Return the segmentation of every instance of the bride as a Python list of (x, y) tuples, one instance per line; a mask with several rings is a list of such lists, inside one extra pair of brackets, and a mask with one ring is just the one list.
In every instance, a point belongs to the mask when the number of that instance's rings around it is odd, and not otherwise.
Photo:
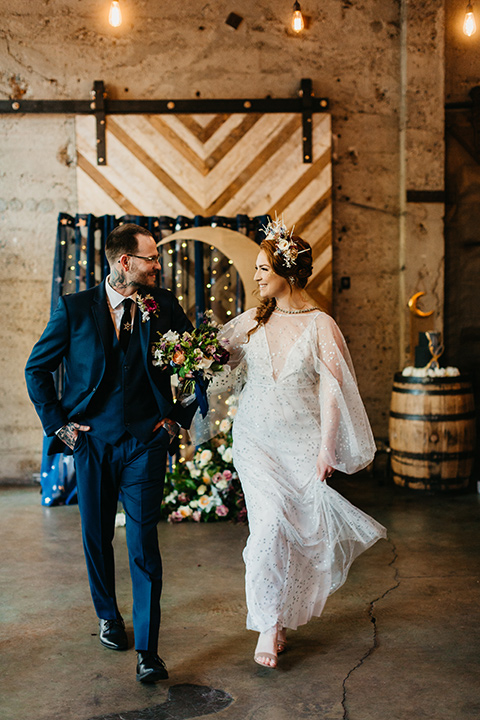
[(375, 452), (375, 443), (356, 383), (353, 367), (342, 334), (332, 318), (310, 303), (303, 291), (312, 272), (311, 246), (299, 237), (288, 233), (282, 222), (278, 220), (267, 226), (257, 259), (255, 276), (261, 300), (258, 308), (247, 311), (224, 326), (223, 332), (230, 354), (230, 368), (247, 371), (233, 426), (233, 456), (245, 496), (250, 533), (243, 555), (246, 567), (247, 628), (259, 632), (254, 658), (260, 665), (274, 668), (277, 663), (277, 655), (286, 648), (286, 628), (294, 629), (321, 613), (328, 596), (341, 586), (355, 557), (386, 535), (385, 528), (350, 503), (325, 483), (335, 470), (353, 474), (371, 462)]

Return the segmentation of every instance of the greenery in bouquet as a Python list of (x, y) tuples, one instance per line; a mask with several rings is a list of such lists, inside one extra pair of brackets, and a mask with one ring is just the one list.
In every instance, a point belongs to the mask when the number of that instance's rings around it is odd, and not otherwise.
[(191, 460), (180, 459), (166, 476), (164, 498), (162, 505), (162, 517), (170, 522), (192, 521), (197, 522), (210, 522), (223, 520), (246, 521), (246, 510), (243, 495), (237, 474), (232, 463), (232, 448), (231, 421), (227, 418), (220, 423), (220, 434), (197, 448)]
[(153, 343), (153, 364), (165, 368), (170, 368), (171, 373), (178, 376), (180, 383), (180, 393), (185, 396), (195, 391), (195, 379), (209, 380), (217, 373), (222, 371), (229, 358), (229, 353), (218, 336), (221, 326), (213, 318), (213, 312), (209, 309), (205, 314), (202, 323), (191, 332), (185, 332), (181, 335), (175, 331), (170, 330), (161, 336), (159, 341)]

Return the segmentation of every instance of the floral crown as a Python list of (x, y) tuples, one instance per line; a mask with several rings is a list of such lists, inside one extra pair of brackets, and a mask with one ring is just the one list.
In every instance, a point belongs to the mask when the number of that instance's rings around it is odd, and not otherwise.
[(265, 240), (275, 240), (275, 255), (281, 255), (284, 263), (287, 268), (292, 268), (296, 263), (297, 257), (300, 253), (307, 252), (309, 249), (299, 250), (293, 238), (294, 227), (289, 233), (282, 219), (276, 218), (274, 222), (270, 221), (267, 225), (263, 227), (266, 236)]

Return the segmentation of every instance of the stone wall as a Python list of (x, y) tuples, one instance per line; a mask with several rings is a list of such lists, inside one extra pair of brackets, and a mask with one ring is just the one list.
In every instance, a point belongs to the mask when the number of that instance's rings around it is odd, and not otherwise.
[[(109, 29), (104, 17), (109, 3), (95, 0), (50, 0), (39, 3), (18, 0), (12, 5), (2, 2), (0, 98), (88, 98), (94, 80), (103, 79), (112, 98), (291, 97), (297, 92), (301, 77), (312, 77), (316, 94), (330, 97), (334, 138), (334, 313), (349, 342), (363, 395), (377, 436), (386, 437), (391, 378), (408, 356), (408, 335), (404, 301), (417, 282), (415, 259), (417, 238), (423, 242), (424, 265), (428, 268), (430, 252), (438, 265), (438, 250), (430, 244), (442, 221), (430, 207), (410, 222), (405, 204), (405, 189), (441, 189), (443, 94), (443, 0), (412, 2), (393, 0), (307, 0), (301, 7), (311, 18), (310, 27), (298, 38), (288, 28), (292, 3), (275, 0), (244, 0), (236, 4), (224, 2), (153, 3), (142, 0), (124, 5), (131, 15), (117, 32)], [(2, 156), (0, 195), (2, 261), (0, 273), (13, 307), (2, 329), (0, 351), (0, 406), (2, 429), (0, 444), (0, 478), (21, 478), (38, 469), (41, 449), (41, 428), (25, 394), (22, 366), (47, 319), (57, 211), (75, 212), (74, 119), (58, 116), (1, 116), (0, 123)], [(231, 10), (245, 18), (236, 32), (224, 23)], [(342, 289), (342, 278), (350, 278), (350, 289)], [(425, 170), (434, 156), (432, 175)]]

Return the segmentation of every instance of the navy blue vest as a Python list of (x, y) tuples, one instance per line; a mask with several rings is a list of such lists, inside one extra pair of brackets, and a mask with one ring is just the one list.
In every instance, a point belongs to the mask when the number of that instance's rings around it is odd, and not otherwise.
[(115, 444), (127, 433), (144, 443), (148, 442), (151, 438), (153, 427), (160, 418), (160, 414), (144, 365), (140, 340), (139, 325), (140, 316), (137, 312), (126, 355), (121, 348), (112, 323), (111, 346), (107, 357), (104, 377), (82, 420), (91, 427), (91, 433), (108, 443)]

